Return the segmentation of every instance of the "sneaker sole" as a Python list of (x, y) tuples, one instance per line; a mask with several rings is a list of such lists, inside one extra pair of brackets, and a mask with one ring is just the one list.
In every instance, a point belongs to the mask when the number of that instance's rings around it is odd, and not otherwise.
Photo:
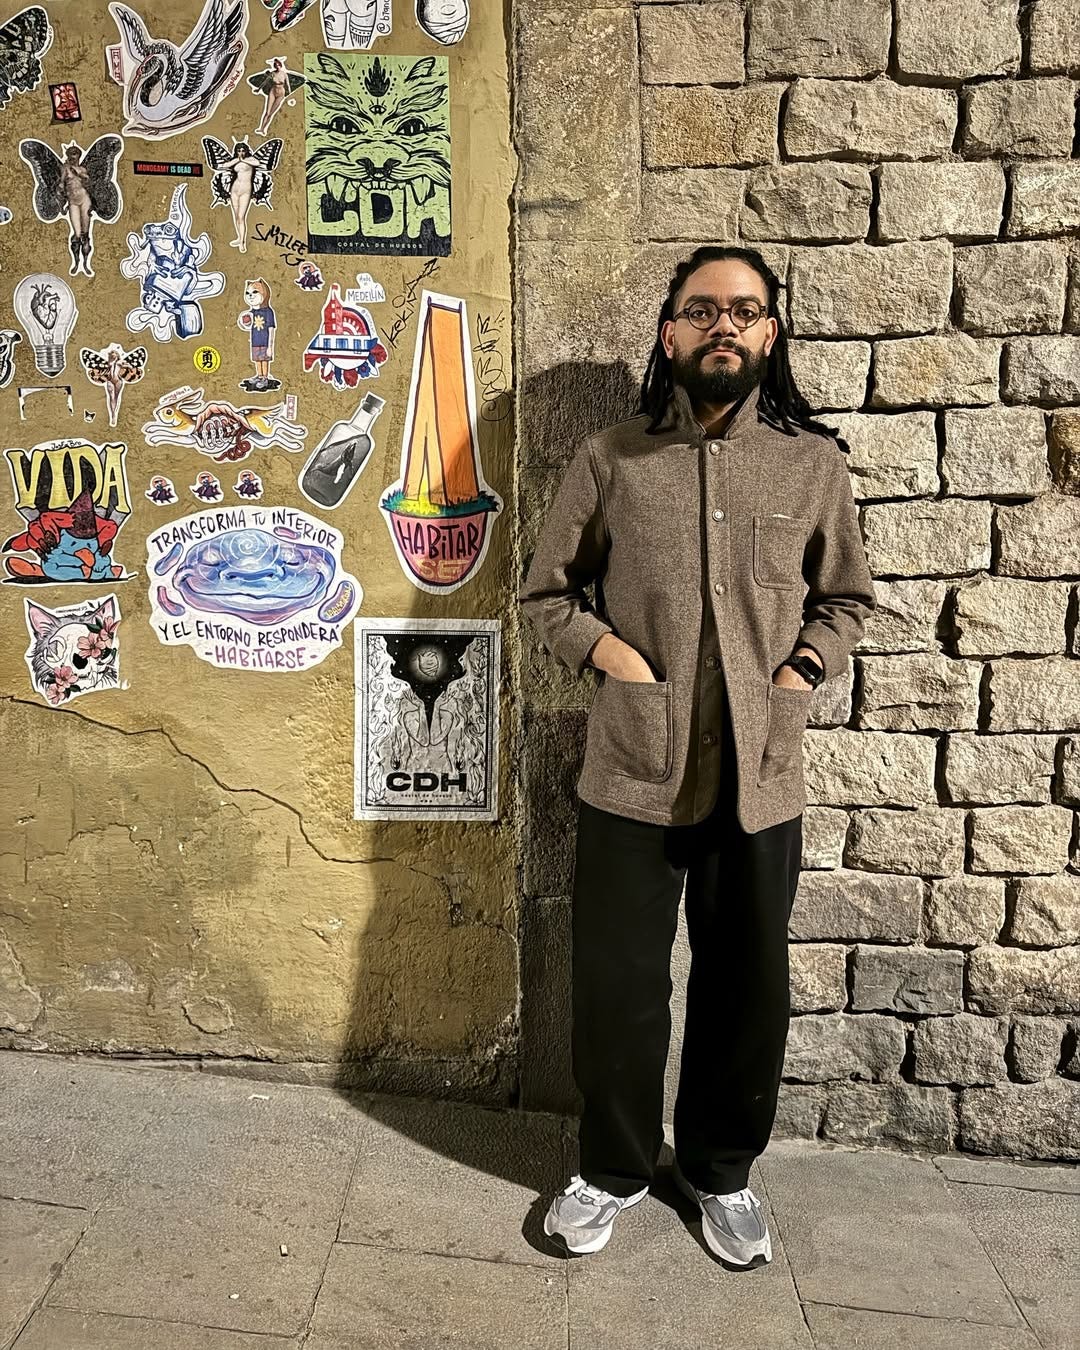
[(596, 1238), (582, 1245), (571, 1245), (563, 1233), (553, 1226), (549, 1226), (552, 1219), (551, 1210), (546, 1214), (543, 1224), (544, 1231), (548, 1238), (560, 1238), (569, 1254), (592, 1254), (602, 1249), (610, 1239), (615, 1222), (622, 1212), (644, 1200), (649, 1193), (647, 1187), (643, 1192), (628, 1199), (606, 1228), (601, 1231)]
[(708, 1247), (716, 1255), (733, 1264), (745, 1267), (752, 1265), (758, 1256), (763, 1256), (765, 1264), (771, 1262), (772, 1257), (771, 1236), (767, 1230), (766, 1235), (758, 1250), (751, 1253), (749, 1257), (734, 1252), (725, 1247), (709, 1221), (703, 1205), (691, 1183), (673, 1166), (672, 1177), (679, 1190), (695, 1203), (702, 1216), (702, 1233)]

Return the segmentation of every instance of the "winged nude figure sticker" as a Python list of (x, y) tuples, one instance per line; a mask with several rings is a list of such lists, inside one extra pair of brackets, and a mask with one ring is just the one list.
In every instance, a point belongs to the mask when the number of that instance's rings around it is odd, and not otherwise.
[(89, 381), (104, 387), (110, 427), (115, 427), (124, 388), (127, 384), (136, 382), (143, 377), (148, 357), (147, 349), (141, 345), (127, 351), (120, 343), (112, 342), (98, 352), (88, 348), (80, 348), (79, 357)]
[(247, 33), (248, 15), (247, 0), (206, 0), (201, 15), (185, 42), (179, 47), (167, 40), (151, 37), (141, 17), (128, 6), (113, 0), (108, 6), (119, 31), (121, 42), (107, 48), (111, 76), (124, 89), (125, 134), (150, 139), (162, 139), (188, 130), (206, 121), (241, 78), (248, 49)]
[(27, 138), (20, 143), (19, 155), (30, 168), (35, 180), (33, 207), (39, 220), (48, 224), (66, 215), (69, 226), (69, 246), (72, 258), (70, 275), (82, 270), (87, 276), (94, 277), (90, 262), (93, 252), (92, 223), (95, 216), (107, 222), (117, 220), (122, 208), (122, 196), (116, 175), (117, 162), (124, 148), (121, 136), (110, 134), (98, 138), (85, 152), (75, 140), (62, 146), (63, 160), (43, 141)]
[(231, 210), (236, 237), (230, 243), (242, 253), (247, 251), (247, 217), (252, 206), (265, 206), (272, 210), (271, 197), (273, 184), (272, 173), (279, 161), (283, 143), (281, 138), (271, 138), (256, 150), (246, 141), (234, 141), (232, 151), (221, 141), (212, 136), (203, 136), (203, 144), (206, 161), (213, 174), (211, 181), (213, 206), (228, 204)]

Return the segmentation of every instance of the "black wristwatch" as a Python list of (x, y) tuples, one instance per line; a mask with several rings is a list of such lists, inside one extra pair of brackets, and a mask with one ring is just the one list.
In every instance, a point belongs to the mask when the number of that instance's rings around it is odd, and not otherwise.
[(781, 665), (787, 665), (794, 669), (816, 689), (823, 681), (825, 677), (824, 671), (819, 663), (803, 654), (796, 656), (792, 656), (786, 659)]

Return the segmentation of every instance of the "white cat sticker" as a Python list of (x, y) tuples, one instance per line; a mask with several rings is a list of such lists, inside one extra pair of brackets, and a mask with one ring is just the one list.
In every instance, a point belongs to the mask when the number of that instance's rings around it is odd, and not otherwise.
[(117, 687), (119, 680), (119, 645), (117, 630), (121, 617), (116, 595), (109, 595), (82, 604), (49, 609), (29, 599), (25, 600), (25, 617), (30, 643), (25, 655), (33, 688), (55, 707), (81, 695)]

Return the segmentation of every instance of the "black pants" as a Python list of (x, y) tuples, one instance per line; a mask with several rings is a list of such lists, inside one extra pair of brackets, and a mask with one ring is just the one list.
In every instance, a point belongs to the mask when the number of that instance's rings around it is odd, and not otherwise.
[(670, 1040), (670, 963), (684, 878), (686, 923), (691, 957), (678, 1091), (673, 1114), (675, 1153), (684, 1175), (701, 1190), (726, 1194), (746, 1186), (752, 1161), (766, 1148), (774, 1121), (790, 1015), (787, 929), (801, 866), (802, 815), (752, 834), (743, 831), (735, 814), (734, 747), (728, 725), (722, 743), (723, 781), (712, 813), (694, 826), (657, 825), (610, 813), (579, 800), (572, 924), (572, 1051), (574, 1079), (585, 1102), (578, 1133), (581, 1176), (615, 1195), (628, 1196), (651, 1182), (663, 1137), (664, 1079)]

